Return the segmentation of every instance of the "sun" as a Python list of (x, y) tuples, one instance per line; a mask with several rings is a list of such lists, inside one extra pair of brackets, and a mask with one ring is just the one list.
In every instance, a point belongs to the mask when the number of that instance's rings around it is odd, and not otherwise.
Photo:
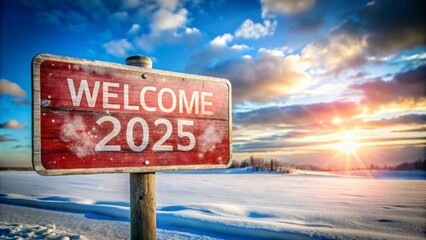
[(343, 153), (350, 154), (355, 154), (358, 147), (358, 144), (355, 142), (351, 140), (345, 139), (344, 141), (343, 139), (341, 143), (337, 145), (338, 150)]
[(335, 117), (332, 121), (333, 124), (338, 125), (342, 123), (342, 119), (338, 117)]

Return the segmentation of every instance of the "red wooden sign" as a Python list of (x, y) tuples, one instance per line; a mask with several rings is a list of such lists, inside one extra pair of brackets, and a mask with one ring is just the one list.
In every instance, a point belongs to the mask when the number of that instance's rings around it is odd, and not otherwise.
[(41, 54), (34, 58), (32, 64), (33, 90), (33, 164), (36, 171), (43, 175), (81, 174), (116, 172), (147, 172), (177, 170), (221, 168), (227, 168), (231, 163), (231, 86), (228, 80), (201, 76), (169, 72), (124, 65), (70, 58)]

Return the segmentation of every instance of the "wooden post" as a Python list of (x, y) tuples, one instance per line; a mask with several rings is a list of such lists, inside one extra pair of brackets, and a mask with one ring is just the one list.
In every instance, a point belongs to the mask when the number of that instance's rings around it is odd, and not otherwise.
[[(130, 173), (130, 202), (131, 224), (131, 240), (156, 240), (156, 203), (155, 180), (155, 172), (150, 173)], [(138, 66), (146, 68), (152, 68), (152, 62), (150, 58), (143, 56), (131, 56), (126, 59), (126, 64), (129, 65)]]

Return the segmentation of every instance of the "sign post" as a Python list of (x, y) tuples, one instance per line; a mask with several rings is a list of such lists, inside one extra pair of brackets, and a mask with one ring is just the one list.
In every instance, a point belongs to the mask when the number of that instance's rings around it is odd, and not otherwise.
[(107, 173), (130, 173), (131, 239), (156, 239), (156, 216), (155, 171), (165, 171), (226, 168), (232, 164), (231, 133), (232, 129), (231, 84), (226, 79), (164, 71), (152, 69), (152, 61), (148, 57), (134, 56), (126, 59), (126, 65), (43, 54), (34, 57), (32, 62), (33, 116), (32, 134), (33, 138), (33, 167), (41, 175), (53, 176), (58, 175)]
[[(147, 240), (156, 240), (156, 202), (155, 179), (155, 172), (149, 172), (147, 173), (130, 173), (130, 197), (131, 231), (131, 239), (134, 240), (140, 239)], [(126, 59), (126, 64), (129, 65), (139, 66), (145, 68), (152, 68), (152, 62), (150, 58), (142, 56), (133, 56)]]

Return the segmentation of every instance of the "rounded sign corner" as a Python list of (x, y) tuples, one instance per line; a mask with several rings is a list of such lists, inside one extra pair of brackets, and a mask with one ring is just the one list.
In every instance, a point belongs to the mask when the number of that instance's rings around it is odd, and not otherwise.
[(44, 168), (41, 164), (42, 163), (38, 164), (35, 164), (34, 162), (33, 167), (34, 171), (38, 172), (36, 173), (42, 176), (49, 176), (48, 171), (48, 170)]
[(43, 53), (39, 53), (37, 54), (33, 57), (31, 63), (32, 61), (32, 65), (33, 64), (37, 62), (41, 62), (43, 58), (46, 58), (44, 57), (48, 54)]
[(231, 156), (230, 155), (228, 162), (229, 163), (226, 163), (224, 167), (226, 168), (230, 168), (232, 164), (233, 160)]

